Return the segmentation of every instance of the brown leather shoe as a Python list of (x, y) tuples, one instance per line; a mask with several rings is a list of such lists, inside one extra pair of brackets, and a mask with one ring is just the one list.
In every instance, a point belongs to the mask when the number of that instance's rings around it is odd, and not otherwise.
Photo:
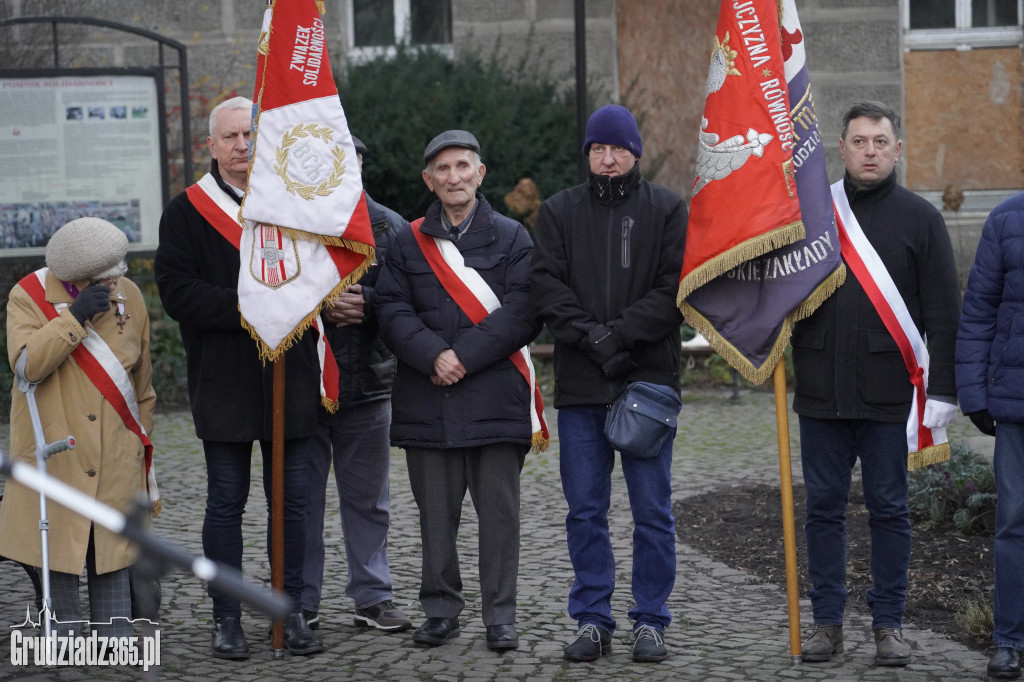
[(843, 625), (827, 625), (815, 624), (809, 638), (802, 645), (802, 662), (820, 662), (829, 661), (834, 653), (842, 653), (844, 649), (843, 638)]
[(881, 666), (904, 666), (910, 663), (912, 658), (910, 645), (903, 638), (902, 630), (898, 628), (880, 628), (873, 631), (876, 645), (876, 651), (875, 664)]

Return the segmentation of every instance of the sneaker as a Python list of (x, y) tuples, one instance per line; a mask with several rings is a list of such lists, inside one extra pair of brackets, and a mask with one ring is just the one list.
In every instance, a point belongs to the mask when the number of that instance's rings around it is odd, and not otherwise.
[(902, 628), (880, 628), (873, 631), (876, 645), (876, 651), (875, 664), (881, 666), (905, 666), (911, 662), (911, 646), (903, 639)]
[(355, 626), (371, 627), (390, 632), (398, 632), (408, 630), (413, 626), (410, 619), (396, 607), (391, 599), (386, 599), (378, 603), (365, 608), (357, 608), (354, 615), (353, 622)]
[(668, 653), (664, 644), (662, 632), (649, 625), (642, 625), (634, 631), (634, 642), (632, 650), (632, 660), (636, 662), (660, 662), (667, 658)]
[(569, 661), (580, 662), (587, 662), (597, 660), (602, 654), (607, 655), (611, 650), (611, 635), (609, 631), (592, 624), (585, 624), (577, 632), (575, 640), (564, 648), (564, 658)]

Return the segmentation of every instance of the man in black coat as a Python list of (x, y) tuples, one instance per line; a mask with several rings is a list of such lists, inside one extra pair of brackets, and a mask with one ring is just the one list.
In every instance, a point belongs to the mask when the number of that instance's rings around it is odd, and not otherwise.
[(423, 555), (420, 600), (428, 620), (414, 633), (414, 641), (435, 647), (460, 634), (459, 615), (465, 605), (456, 544), (463, 499), (468, 487), (479, 519), (479, 563), (482, 611), (488, 649), (516, 649), (519, 640), (515, 626), (519, 544), (519, 475), (535, 433), (531, 418), (533, 387), (512, 358), (539, 332), (529, 295), (529, 266), (532, 243), (523, 225), (493, 211), (478, 189), (486, 173), (476, 138), (467, 131), (455, 130), (439, 134), (425, 149), (423, 179), (438, 198), (412, 228), (397, 235), (377, 284), (377, 307), (381, 336), (399, 360), (393, 393), (392, 444), (406, 450), (411, 487), (419, 509)]
[[(190, 402), (197, 436), (203, 441), (208, 483), (203, 533), (204, 554), (211, 559), (242, 570), (242, 519), (248, 495), (253, 441), (259, 441), (263, 457), (264, 485), (270, 518), (273, 366), (262, 362), (256, 342), (242, 326), (237, 290), (240, 266), (238, 210), (247, 182), (252, 101), (238, 96), (222, 103), (211, 111), (208, 144), (213, 160), (211, 172), (168, 203), (160, 223), (160, 242), (154, 262), (155, 279), (166, 313), (178, 322), (186, 352)], [(305, 500), (308, 454), (315, 433), (319, 394), (319, 367), (314, 333), (305, 333), (286, 354), (284, 488), (284, 591), (293, 599), (295, 611), (285, 619), (285, 645), (291, 653), (302, 655), (323, 651), (323, 644), (309, 629), (299, 609), (305, 541)], [(248, 659), (249, 649), (240, 621), (240, 602), (210, 588), (213, 610), (212, 653), (217, 658)]]
[(911, 541), (908, 499), (908, 422), (914, 390), (901, 347), (878, 313), (879, 297), (870, 298), (861, 276), (869, 280), (871, 290), (889, 294), (890, 310), (906, 309), (900, 329), (901, 337), (926, 339), (930, 363), (917, 363), (929, 372), (922, 426), (932, 429), (944, 428), (957, 412), (953, 359), (959, 309), (959, 288), (952, 248), (941, 213), (924, 200), (897, 184), (895, 168), (900, 155), (899, 118), (890, 108), (878, 102), (858, 102), (845, 114), (839, 148), (846, 168), (841, 194), (832, 192), (847, 234), (864, 236), (855, 250), (855, 263), (878, 264), (868, 275), (858, 275), (845, 245), (842, 252), (850, 274), (843, 285), (808, 318), (796, 324), (792, 339), (795, 374), (794, 410), (799, 416), (802, 467), (807, 497), (806, 536), (815, 627), (802, 649), (803, 661), (826, 661), (843, 650), (842, 620), (846, 601), (846, 512), (854, 464), (860, 459), (864, 494), (871, 525), (871, 568), (873, 585), (865, 597), (872, 613), (877, 665), (901, 666), (911, 662), (910, 647), (903, 638), (902, 629)]
[[(649, 382), (678, 393), (682, 317), (675, 303), (686, 237), (687, 208), (679, 194), (644, 179), (639, 166), (643, 146), (636, 120), (624, 106), (608, 105), (594, 112), (588, 122), (583, 150), (591, 171), (585, 183), (560, 191), (542, 204), (535, 225), (536, 246), (532, 266), (532, 291), (538, 313), (555, 338), (555, 405), (557, 409), (562, 487), (569, 509), (566, 519), (567, 544), (576, 577), (568, 598), (569, 615), (578, 622), (577, 636), (563, 651), (567, 661), (592, 661), (609, 652), (616, 623), (610, 601), (615, 588), (615, 562), (608, 527), (612, 470), (615, 465), (615, 450), (603, 431), (609, 408), (630, 382)], [(675, 584), (675, 529), (671, 506), (672, 436), (647, 457), (620, 457), (635, 526), (633, 538), (632, 594), (636, 604), (627, 614), (634, 622), (633, 661), (658, 663), (668, 656), (662, 633), (672, 620), (666, 604)]]

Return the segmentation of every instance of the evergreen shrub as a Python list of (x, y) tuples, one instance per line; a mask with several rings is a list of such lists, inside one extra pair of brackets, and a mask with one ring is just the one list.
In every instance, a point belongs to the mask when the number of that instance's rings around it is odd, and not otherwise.
[(521, 178), (532, 177), (543, 199), (566, 187), (577, 184), (581, 155), (576, 143), (574, 96), (560, 89), (554, 78), (526, 67), (502, 65), (494, 54), (486, 60), (472, 54), (453, 61), (436, 51), (400, 46), (393, 56), (384, 56), (353, 66), (338, 77), (338, 88), (351, 132), (368, 146), (363, 169), (363, 183), (371, 197), (410, 220), (421, 217), (434, 198), (422, 180), (422, 152), (431, 139), (447, 129), (464, 129), (473, 133), (481, 144), (481, 157), (487, 169), (481, 190), (497, 212), (510, 213), (502, 200)]

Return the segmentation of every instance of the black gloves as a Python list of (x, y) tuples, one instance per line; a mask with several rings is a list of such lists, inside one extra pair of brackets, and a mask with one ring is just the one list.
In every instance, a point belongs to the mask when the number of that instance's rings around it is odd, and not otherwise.
[(610, 324), (597, 324), (590, 328), (587, 334), (579, 343), (580, 350), (584, 352), (592, 362), (600, 366), (611, 360), (615, 355), (624, 350), (622, 339), (614, 326)]
[(69, 310), (79, 323), (83, 324), (94, 316), (110, 309), (110, 291), (105, 285), (93, 284), (80, 291), (76, 299), (71, 303)]
[(983, 409), (978, 411), (970, 413), (967, 415), (978, 429), (983, 433), (990, 436), (996, 436), (996, 428), (995, 423), (987, 409)]
[(604, 375), (609, 379), (616, 379), (625, 375), (634, 368), (634, 364), (631, 359), (629, 352), (623, 350), (614, 355), (601, 366)]

